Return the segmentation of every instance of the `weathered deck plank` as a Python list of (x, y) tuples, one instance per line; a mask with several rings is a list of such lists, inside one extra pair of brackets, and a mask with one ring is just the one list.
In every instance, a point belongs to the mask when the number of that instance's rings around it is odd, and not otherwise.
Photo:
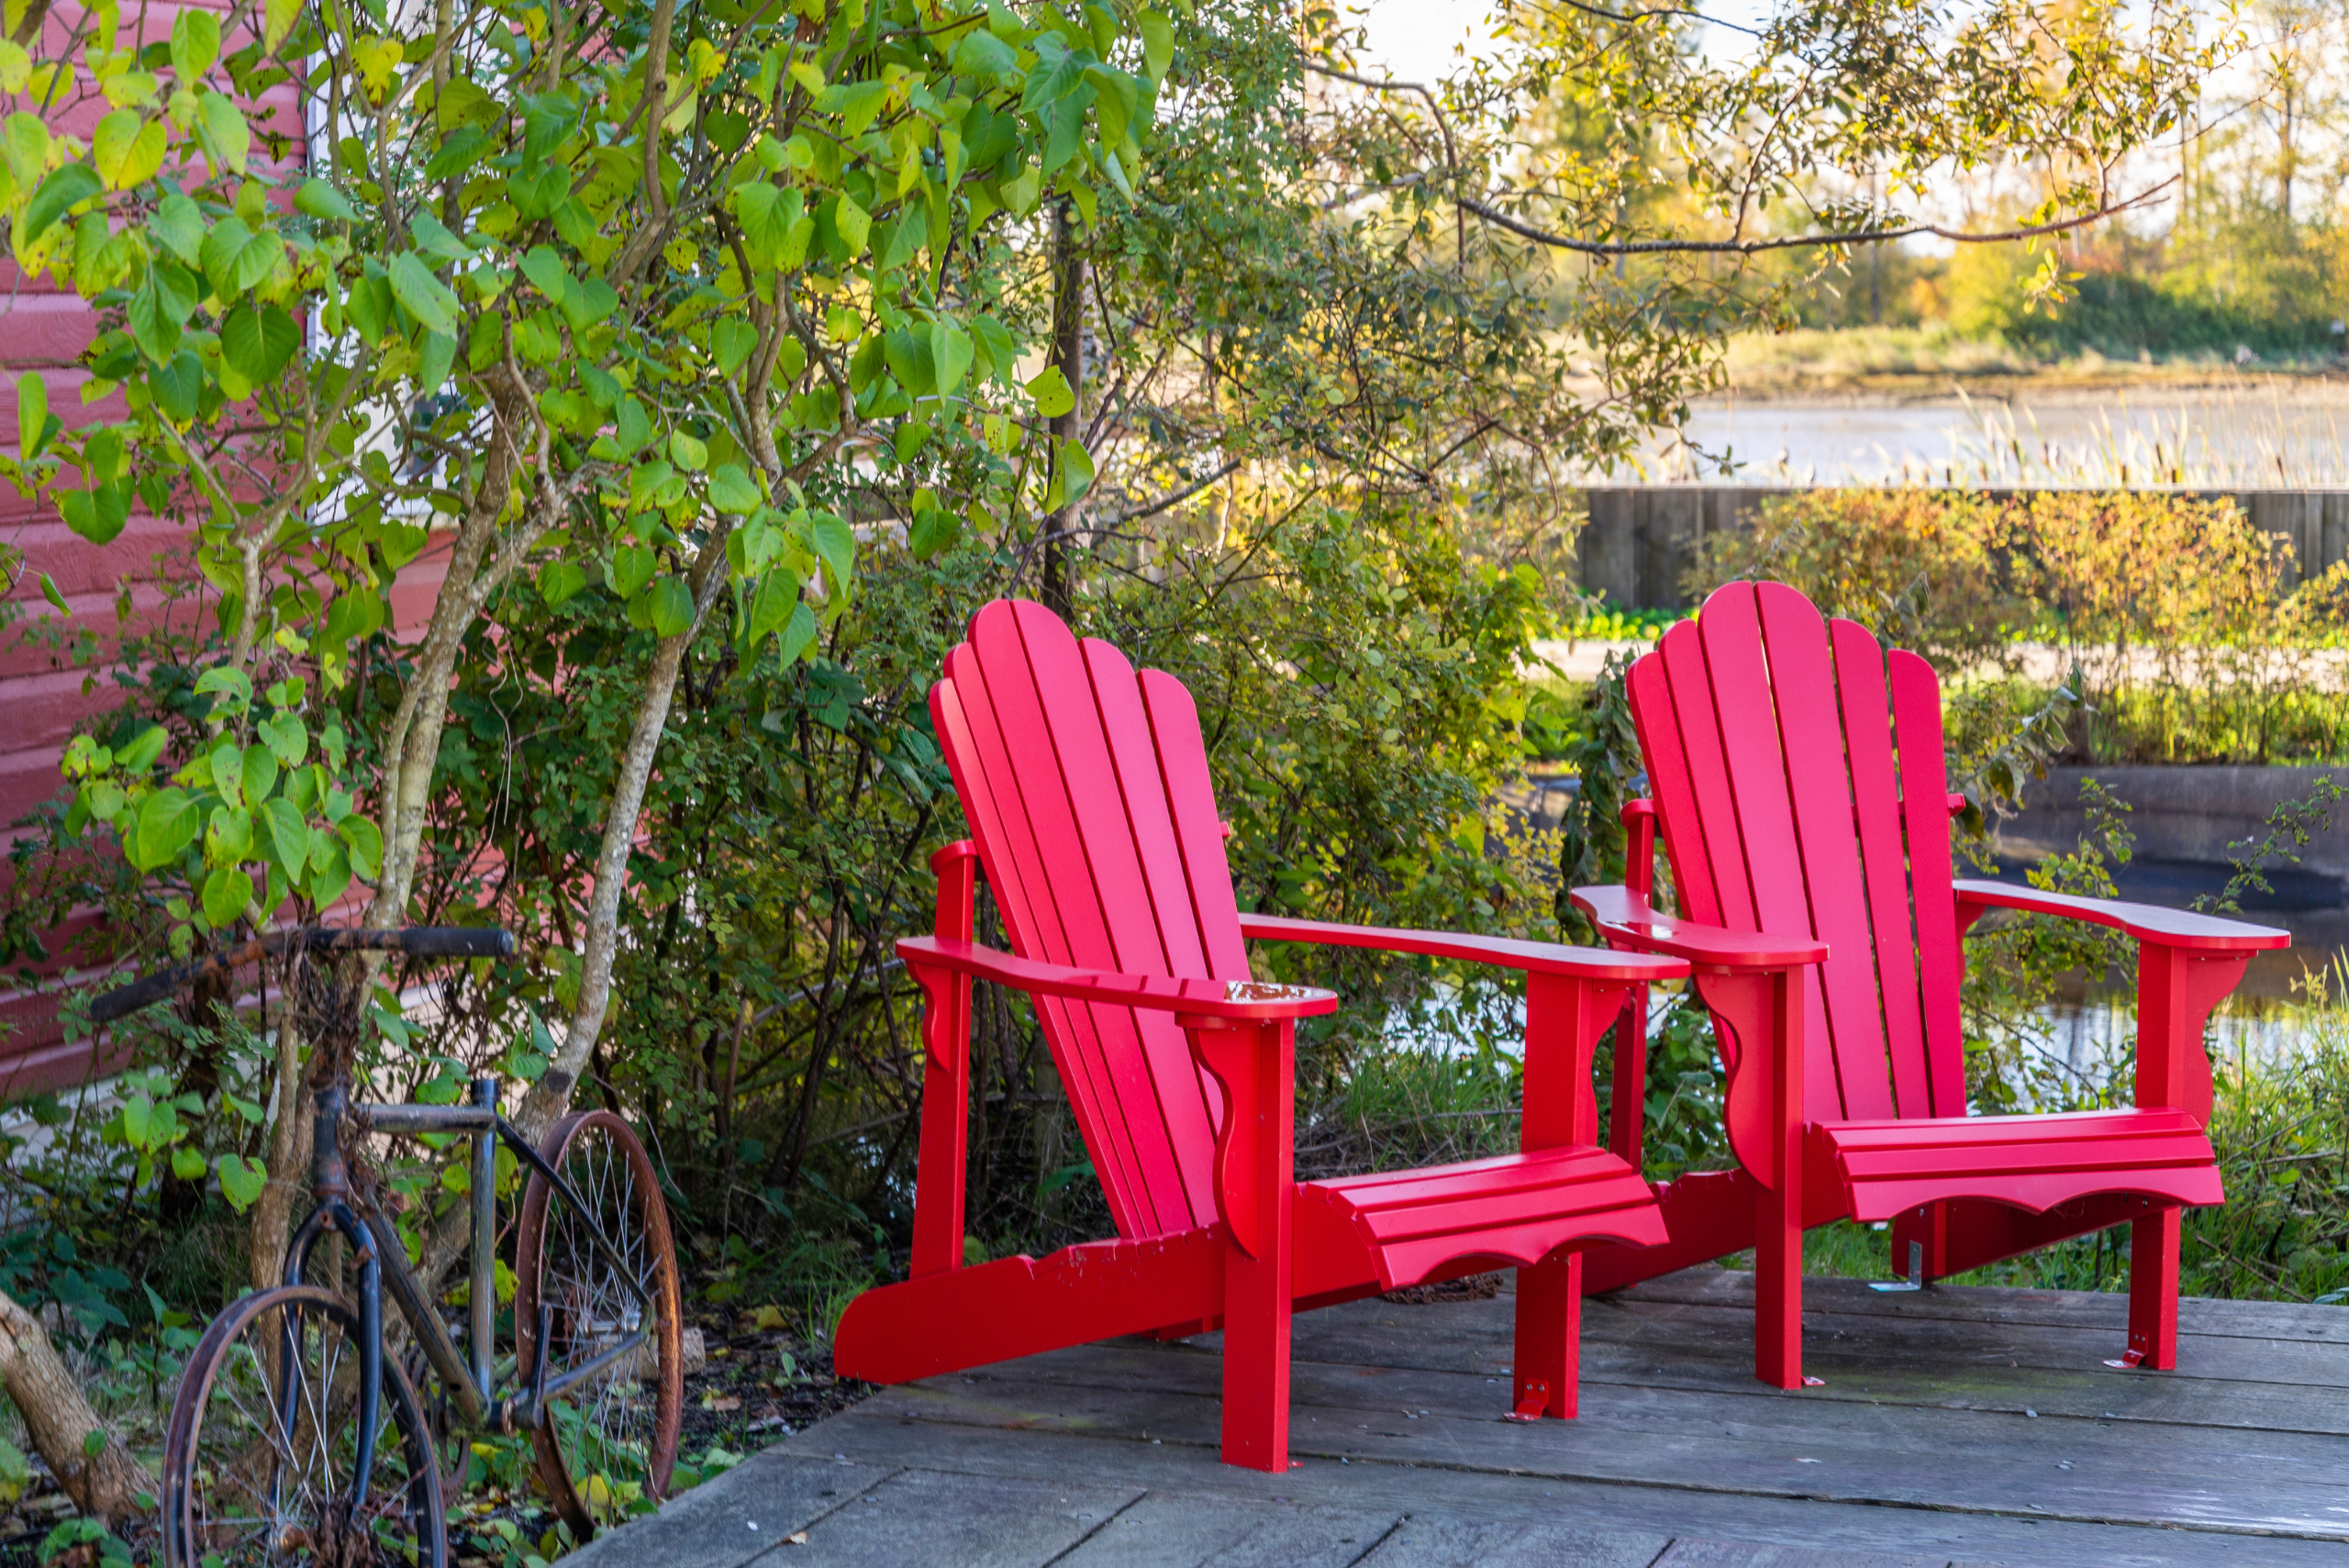
[(1220, 1356), (1213, 1335), (1178, 1346), (1134, 1340), (1083, 1347), (882, 1392), (588, 1549), (581, 1568), (924, 1562), (1168, 1568), (1201, 1563), (1628, 1565), (1631, 1568), (1872, 1568), (1930, 1563), (2299, 1564), (2342, 1562), (2348, 1536), (2349, 1314), (2328, 1308), (2190, 1301), (2182, 1318), (2181, 1374), (2111, 1371), (2126, 1303), (2087, 1294), (1952, 1289), (1889, 1296), (1832, 1280), (1806, 1287), (1805, 1358), (1828, 1385), (1789, 1393), (1762, 1386), (1750, 1373), (1750, 1276), (1701, 1269), (1588, 1304), (1581, 1418), (1526, 1425), (1501, 1419), (1510, 1351), (1510, 1299), (1410, 1307), (1372, 1300), (1297, 1319), (1290, 1473), (1272, 1477), (1217, 1464)]

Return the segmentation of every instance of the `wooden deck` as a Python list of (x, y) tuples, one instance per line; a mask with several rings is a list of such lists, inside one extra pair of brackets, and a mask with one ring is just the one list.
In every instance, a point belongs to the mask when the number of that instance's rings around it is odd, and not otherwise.
[(1955, 1287), (1886, 1296), (1850, 1281), (1810, 1280), (1804, 1319), (1806, 1367), (1826, 1385), (1787, 1394), (1750, 1377), (1750, 1276), (1706, 1267), (1587, 1304), (1581, 1418), (1524, 1426), (1500, 1418), (1510, 1344), (1509, 1299), (1404, 1307), (1373, 1299), (1296, 1319), (1292, 1472), (1280, 1477), (1237, 1472), (1215, 1462), (1219, 1366), (1214, 1336), (1175, 1346), (1127, 1340), (1063, 1351), (888, 1391), (797, 1435), (571, 1560), (583, 1568), (786, 1568), (806, 1564), (1330, 1565), (1476, 1564), (1869, 1568), (1903, 1564), (2341, 1564), (2349, 1554), (2349, 1310), (2190, 1299), (2184, 1307), (2180, 1373), (2120, 1373), (2101, 1364), (2122, 1347), (2121, 1296)]

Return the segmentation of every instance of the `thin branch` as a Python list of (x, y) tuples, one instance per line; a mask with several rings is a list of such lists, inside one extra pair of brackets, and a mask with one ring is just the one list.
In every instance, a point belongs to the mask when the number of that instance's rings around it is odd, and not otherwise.
[(1456, 197), (1463, 207), (1514, 233), (1542, 244), (1583, 254), (1601, 256), (1690, 253), (1750, 254), (1797, 248), (1881, 242), (1925, 234), (1965, 245), (2032, 239), (2076, 229), (2148, 204), (2179, 181), (2176, 174), (2124, 201), (2104, 205), (2088, 213), (2042, 224), (1993, 232), (1975, 232), (1920, 223), (1895, 228), (1854, 230), (1823, 235), (1786, 236), (1762, 239), (1596, 241), (1570, 238), (1523, 222), (1476, 198)]
[(1113, 528), (1126, 523), (1157, 516), (1222, 480), (1242, 466), (1242, 460), (1234, 458), (1196, 482), (1154, 502), (1134, 507), (1119, 513), (1109, 526)]

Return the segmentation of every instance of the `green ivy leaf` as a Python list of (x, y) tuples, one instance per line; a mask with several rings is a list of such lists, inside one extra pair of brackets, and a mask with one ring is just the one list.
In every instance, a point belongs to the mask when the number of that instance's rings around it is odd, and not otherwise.
[(1026, 383), (1027, 389), (1035, 402), (1038, 414), (1044, 418), (1055, 418), (1073, 411), (1075, 406), (1074, 393), (1059, 366), (1049, 366)]
[(461, 306), (454, 294), (437, 279), (414, 252), (403, 252), (394, 258), (387, 269), (391, 286), (400, 303), (415, 319), (429, 329), (454, 339)]
[(310, 849), (310, 830), (302, 809), (282, 795), (270, 799), (262, 808), (262, 817), (268, 828), (274, 862), (290, 883), (299, 883)]
[(718, 466), (711, 475), (708, 487), (709, 501), (721, 512), (748, 515), (763, 504), (763, 499), (756, 484), (746, 471), (738, 464), (727, 463)]
[(201, 825), (200, 814), (189, 795), (175, 787), (166, 787), (150, 794), (138, 809), (132, 835), (125, 846), (127, 855), (139, 871), (154, 871), (173, 862), (192, 843)]
[(693, 625), (695, 606), (691, 589), (683, 577), (674, 574), (665, 574), (651, 586), (650, 626), (663, 639), (680, 635)]
[(657, 557), (652, 550), (642, 546), (623, 545), (614, 548), (611, 582), (613, 590), (622, 600), (633, 600), (651, 580), (657, 566)]
[(104, 192), (100, 175), (86, 164), (68, 163), (49, 173), (35, 192), (19, 220), (18, 250), (37, 240), (73, 206)]
[[(314, 177), (306, 180), (297, 190), (295, 200), (295, 209), (306, 216), (324, 221), (357, 222), (361, 217), (359, 212), (340, 193), (324, 180)], [(183, 12), (183, 17), (195, 13)]]
[(206, 919), (216, 928), (227, 928), (243, 914), (253, 895), (252, 881), (246, 872), (236, 866), (223, 866), (213, 871), (206, 877), (202, 891), (202, 904)]
[[(267, 1184), (266, 1168), (260, 1161), (234, 1154), (219, 1156), (216, 1166), (223, 1195), (237, 1212), (241, 1214), (258, 1201)], [(276, 0), (272, 0), (272, 10), (275, 9)]]

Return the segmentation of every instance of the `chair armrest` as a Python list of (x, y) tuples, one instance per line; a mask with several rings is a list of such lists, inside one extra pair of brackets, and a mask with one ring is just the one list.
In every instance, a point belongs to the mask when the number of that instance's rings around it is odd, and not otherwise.
[(1581, 886), (1571, 891), (1572, 901), (1591, 918), (1605, 938), (1640, 950), (1681, 958), (1700, 968), (1767, 971), (1824, 962), (1829, 947), (1816, 939), (1738, 931), (1655, 913), (1642, 895), (1626, 886)]
[(1252, 982), (1230, 982), (1092, 971), (1023, 958), (975, 943), (938, 937), (901, 938), (896, 950), (910, 967), (943, 969), (1037, 994), (1239, 1023), (1266, 1023), (1332, 1012), (1339, 1003), (1336, 994), (1318, 988)]
[(1360, 948), (1459, 960), (1531, 973), (1552, 974), (1606, 981), (1652, 982), (1684, 977), (1688, 965), (1665, 958), (1522, 940), (1336, 924), (1289, 917), (1242, 913), (1240, 917), (1241, 934), (1248, 939)]
[[(1959, 905), (1961, 931), (1986, 907), (2000, 907), (2073, 918), (2118, 929), (2142, 942), (2191, 951), (2221, 953), (2248, 952), (2288, 947), (2291, 940), (2288, 931), (2204, 914), (2139, 904), (2065, 895), (1988, 880), (1966, 879), (1953, 884)], [(1976, 917), (1966, 914), (1970, 905)]]

